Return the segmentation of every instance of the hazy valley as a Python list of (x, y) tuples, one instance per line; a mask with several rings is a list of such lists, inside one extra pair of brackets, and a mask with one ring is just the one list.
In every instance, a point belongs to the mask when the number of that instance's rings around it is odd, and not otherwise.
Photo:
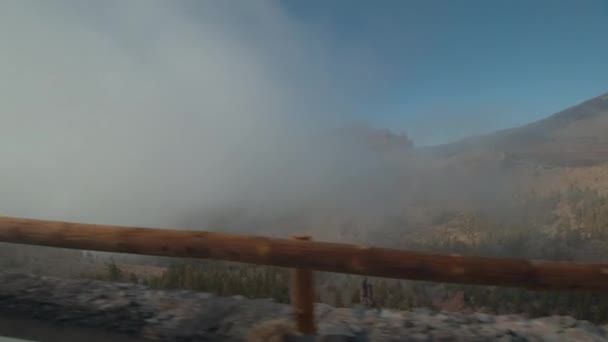
[[(361, 126), (348, 127), (337, 135), (375, 157), (373, 166), (362, 179), (355, 178), (330, 189), (319, 189), (319, 197), (294, 206), (279, 209), (239, 206), (196, 211), (175, 220), (173, 227), (241, 232), (285, 237), (292, 233), (310, 234), (315, 240), (348, 242), (405, 249), (467, 254), (567, 260), (608, 261), (608, 102), (608, 95), (603, 95), (530, 125), (463, 140), (452, 144), (430, 147), (417, 147), (405, 136)], [(11, 245), (3, 245), (0, 251), (4, 267), (67, 277), (85, 277), (137, 282), (160, 288), (183, 288), (260, 298), (272, 297), (279, 301), (287, 301), (287, 272), (283, 269), (233, 264), (126, 256)], [(534, 293), (521, 290), (453, 285), (449, 286), (374, 279), (378, 306), (384, 307), (412, 308), (420, 306), (451, 310), (484, 310), (490, 312), (522, 312), (534, 315), (565, 313), (600, 322), (608, 319), (608, 301), (593, 294)], [(348, 306), (357, 301), (359, 277), (327, 274), (319, 274), (318, 300), (338, 306)], [(352, 164), (343, 167), (358, 167)]]

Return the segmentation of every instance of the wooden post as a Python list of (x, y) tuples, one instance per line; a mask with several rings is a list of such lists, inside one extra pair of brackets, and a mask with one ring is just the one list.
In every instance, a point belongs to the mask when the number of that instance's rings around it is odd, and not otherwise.
[[(290, 298), (297, 326), (299, 332), (305, 335), (313, 335), (316, 333), (316, 329), (314, 319), (314, 282), (312, 269), (302, 269), (298, 268), (291, 271), (290, 288)], [(299, 235), (291, 236), (292, 239), (307, 241), (311, 240), (310, 236)]]

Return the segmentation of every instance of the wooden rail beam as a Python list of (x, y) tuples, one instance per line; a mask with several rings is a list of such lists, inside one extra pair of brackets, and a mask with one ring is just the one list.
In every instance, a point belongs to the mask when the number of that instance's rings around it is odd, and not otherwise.
[(577, 290), (608, 291), (608, 264), (543, 261), (432, 254), (344, 244), (251, 236), (215, 232), (126, 227), (38, 220), (0, 216), (0, 241), (14, 243), (100, 251), (161, 256), (216, 259), (285, 267), (393, 278), (440, 282), (522, 287), (537, 290)]

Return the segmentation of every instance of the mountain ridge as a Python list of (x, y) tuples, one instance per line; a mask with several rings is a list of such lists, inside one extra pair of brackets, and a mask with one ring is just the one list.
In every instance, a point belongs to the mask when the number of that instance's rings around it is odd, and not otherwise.
[(451, 158), (461, 155), (465, 155), (474, 151), (484, 151), (488, 153), (503, 153), (515, 158), (547, 165), (558, 166), (578, 166), (595, 165), (608, 160), (608, 104), (608, 92), (567, 108), (547, 117), (522, 126), (510, 128), (486, 134), (466, 138), (455, 142), (418, 149), (435, 157), (444, 158)]

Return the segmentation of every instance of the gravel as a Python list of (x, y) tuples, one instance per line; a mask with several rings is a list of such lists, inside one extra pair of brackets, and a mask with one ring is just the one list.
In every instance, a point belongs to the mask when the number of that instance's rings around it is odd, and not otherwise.
[[(0, 272), (0, 307), (3, 311), (63, 326), (102, 329), (114, 333), (153, 340), (188, 342), (193, 341), (244, 341), (252, 329), (266, 321), (291, 322), (291, 312), (289, 306), (264, 299), (247, 299), (241, 296), (231, 297), (220, 297), (207, 293), (155, 290), (138, 285), (88, 280), (65, 279), (18, 273)], [(316, 311), (319, 333), (318, 341), (358, 341), (363, 339), (369, 341), (608, 341), (608, 326), (598, 326), (585, 321), (578, 321), (571, 317), (557, 316), (529, 319), (517, 315), (499, 316), (477, 313), (469, 314), (449, 312), (436, 312), (422, 309), (405, 312), (393, 310), (357, 310), (333, 307), (323, 304), (317, 304)], [(291, 340), (304, 340), (295, 335)]]

